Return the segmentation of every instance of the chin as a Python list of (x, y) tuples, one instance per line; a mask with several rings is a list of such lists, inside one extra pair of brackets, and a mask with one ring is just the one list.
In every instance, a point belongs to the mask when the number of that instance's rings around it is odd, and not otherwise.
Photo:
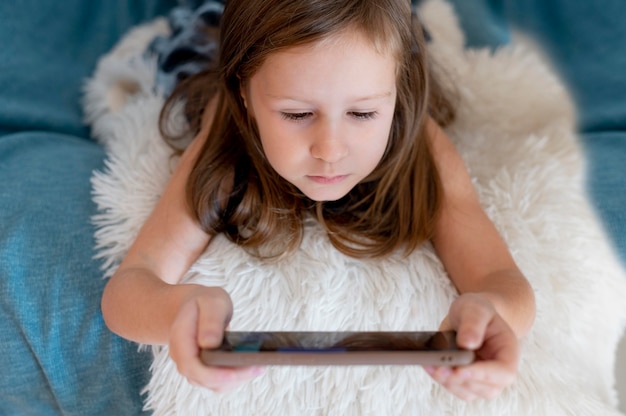
[(324, 190), (304, 190), (300, 189), (308, 198), (314, 201), (319, 202), (329, 202), (336, 201), (342, 198), (347, 195), (350, 190), (351, 189), (338, 191)]

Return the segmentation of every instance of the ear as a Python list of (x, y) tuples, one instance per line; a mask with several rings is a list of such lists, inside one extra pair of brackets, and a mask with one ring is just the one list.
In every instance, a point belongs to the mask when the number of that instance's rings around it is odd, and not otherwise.
[(238, 74), (239, 84), (239, 91), (244, 105), (247, 110), (248, 108), (247, 95), (248, 95), (246, 83), (242, 82), (242, 81), (239, 75)]
[(243, 104), (247, 113), (248, 113), (248, 117), (254, 118), (253, 109), (249, 102), (249, 84), (245, 83), (240, 83), (240, 85), (239, 92), (242, 99)]

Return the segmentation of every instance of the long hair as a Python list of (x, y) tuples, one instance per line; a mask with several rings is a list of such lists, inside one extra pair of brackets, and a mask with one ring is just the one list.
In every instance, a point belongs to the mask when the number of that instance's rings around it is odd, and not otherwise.
[[(451, 119), (453, 111), (430, 72), (423, 32), (407, 0), (247, 0), (227, 2), (220, 25), (219, 59), (215, 68), (210, 68), (180, 83), (168, 99), (161, 115), (162, 130), (174, 106), (182, 100), (193, 134), (201, 130), (202, 112), (212, 98), (217, 99), (217, 109), (208, 137), (192, 170), (187, 185), (187, 201), (202, 228), (211, 235), (225, 233), (233, 242), (258, 251), (268, 240), (284, 243), (279, 252), (285, 253), (297, 247), (302, 239), (305, 219), (310, 214), (324, 226), (332, 244), (343, 253), (354, 257), (383, 256), (403, 246), (406, 254), (432, 236), (442, 197), (441, 184), (426, 134), (425, 123), (429, 114), (443, 125)], [(270, 54), (292, 47), (310, 44), (349, 29), (361, 30), (377, 49), (397, 58), (397, 99), (387, 149), (374, 171), (340, 200), (329, 202), (312, 201), (275, 172), (265, 157), (256, 125), (248, 113), (240, 93), (242, 87), (263, 64)]]

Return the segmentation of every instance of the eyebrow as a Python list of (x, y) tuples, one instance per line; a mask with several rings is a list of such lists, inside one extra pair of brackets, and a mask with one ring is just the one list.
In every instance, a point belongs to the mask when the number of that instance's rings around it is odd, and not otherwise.
[(391, 90), (386, 92), (380, 93), (379, 93), (367, 96), (357, 98), (352, 101), (356, 102), (365, 101), (377, 99), (386, 98), (390, 97), (392, 94)]
[[(390, 97), (392, 94), (391, 90), (386, 92), (378, 93), (361, 97), (359, 97), (349, 100), (352, 102), (359, 102), (385, 98)], [(266, 94), (267, 96), (275, 99), (284, 100), (296, 101), (301, 102), (306, 102), (309, 100), (291, 96), (280, 96), (272, 94)]]

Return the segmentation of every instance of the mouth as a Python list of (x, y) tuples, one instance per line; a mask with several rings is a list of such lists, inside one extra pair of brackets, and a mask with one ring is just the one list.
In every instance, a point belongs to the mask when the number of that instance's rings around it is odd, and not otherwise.
[(317, 183), (327, 185), (336, 184), (341, 182), (348, 177), (348, 175), (326, 176), (322, 176), (311, 175), (307, 176), (307, 178), (312, 181)]

